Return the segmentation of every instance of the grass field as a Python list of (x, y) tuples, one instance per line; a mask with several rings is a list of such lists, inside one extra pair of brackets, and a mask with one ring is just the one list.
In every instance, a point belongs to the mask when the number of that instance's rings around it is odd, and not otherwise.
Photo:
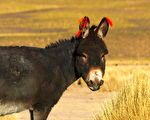
[[(141, 67), (129, 67), (129, 69), (127, 69), (127, 67), (120, 68), (118, 72), (114, 71), (115, 75), (115, 77), (111, 76), (111, 81), (109, 81), (108, 88), (111, 90), (119, 90), (118, 94), (112, 99), (110, 103), (106, 104), (104, 109), (102, 113), (96, 116), (95, 120), (149, 120), (150, 118), (150, 88), (149, 90), (150, 84), (150, 67), (143, 67), (139, 66)], [(125, 68), (125, 70), (122, 69)]]
[(106, 39), (106, 42), (110, 52), (109, 58), (143, 58), (145, 59), (150, 58), (150, 49), (149, 47), (150, 43), (149, 39), (150, 29), (150, 4), (149, 0), (108, 0), (104, 1), (100, 0), (93, 2), (93, 0), (71, 0), (73, 1), (67, 0), (57, 0), (53, 1), (49, 0), (6, 0), (4, 1), (0, 0), (0, 45), (22, 45), (42, 47), (46, 45), (59, 39), (69, 38), (74, 35), (78, 30), (78, 25), (77, 20), (85, 15), (90, 17), (91, 21), (91, 24), (95, 24), (97, 25), (104, 15), (105, 16), (110, 17), (114, 23), (114, 27), (110, 29), (109, 33)]
[[(134, 76), (138, 76), (139, 74), (145, 72), (143, 73), (147, 75), (150, 74), (150, 65), (145, 64), (140, 65), (132, 64), (128, 65), (122, 64), (119, 65), (119, 63), (116, 67), (116, 65), (108, 65), (106, 71), (106, 75), (105, 73), (104, 79), (105, 83), (103, 87), (102, 85), (102, 90), (100, 91), (117, 91), (121, 89), (124, 85), (127, 82), (135, 78), (134, 77)], [(150, 62), (148, 63), (150, 64)], [(132, 84), (131, 85), (132, 87)]]
[(107, 67), (105, 77), (104, 76), (105, 83), (102, 87), (101, 92), (105, 91), (110, 92), (116, 91), (117, 95), (109, 102), (104, 106), (103, 110), (100, 111), (98, 115), (95, 116), (94, 120), (149, 120), (150, 118), (150, 103), (150, 89), (149, 91), (150, 83), (150, 61), (139, 61), (129, 60), (127, 61), (112, 61), (108, 62), (108, 66)]
[(16, 120), (16, 117), (13, 115), (6, 115), (8, 116), (4, 116), (0, 117), (0, 120)]

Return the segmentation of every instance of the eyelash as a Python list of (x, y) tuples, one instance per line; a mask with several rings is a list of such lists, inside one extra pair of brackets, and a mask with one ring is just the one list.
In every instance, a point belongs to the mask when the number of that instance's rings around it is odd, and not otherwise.
[(78, 57), (82, 57), (87, 58), (87, 56), (83, 54), (77, 54)]
[(85, 54), (80, 54), (79, 57), (86, 57), (84, 58), (88, 57), (84, 55)]

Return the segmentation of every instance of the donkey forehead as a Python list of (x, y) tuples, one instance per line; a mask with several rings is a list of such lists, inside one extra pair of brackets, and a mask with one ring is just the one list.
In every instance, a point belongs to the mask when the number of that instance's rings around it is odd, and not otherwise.
[(78, 52), (83, 52), (89, 54), (93, 53), (96, 54), (101, 54), (106, 53), (107, 54), (108, 52), (107, 48), (103, 40), (102, 39), (98, 37), (94, 37), (94, 38), (89, 36), (89, 37), (86, 38), (82, 40), (80, 46), (79, 44)]

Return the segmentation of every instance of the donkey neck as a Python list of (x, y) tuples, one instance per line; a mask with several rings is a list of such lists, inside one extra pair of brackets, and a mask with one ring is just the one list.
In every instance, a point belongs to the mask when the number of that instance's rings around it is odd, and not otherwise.
[(81, 40), (75, 40), (77, 39), (73, 38), (70, 40), (62, 40), (58, 42), (54, 43), (49, 46), (46, 47), (47, 50), (51, 50), (49, 52), (55, 53), (55, 58), (60, 61), (58, 63), (59, 65), (61, 70), (64, 78), (65, 78), (65, 89), (75, 81), (79, 78), (76, 76), (75, 69), (75, 62), (74, 64), (75, 60), (74, 60), (75, 58), (74, 53), (80, 42), (79, 41)]

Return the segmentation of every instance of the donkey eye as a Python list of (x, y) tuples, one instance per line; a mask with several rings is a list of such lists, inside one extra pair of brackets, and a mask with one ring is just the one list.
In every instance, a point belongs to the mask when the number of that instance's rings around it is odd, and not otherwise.
[(78, 53), (78, 57), (79, 57), (81, 61), (86, 62), (87, 60), (87, 54), (83, 53), (79, 54)]
[(82, 57), (87, 58), (87, 54), (85, 53), (78, 53), (77, 55), (78, 57)]
[(84, 54), (81, 54), (78, 56), (86, 58), (88, 57)]

